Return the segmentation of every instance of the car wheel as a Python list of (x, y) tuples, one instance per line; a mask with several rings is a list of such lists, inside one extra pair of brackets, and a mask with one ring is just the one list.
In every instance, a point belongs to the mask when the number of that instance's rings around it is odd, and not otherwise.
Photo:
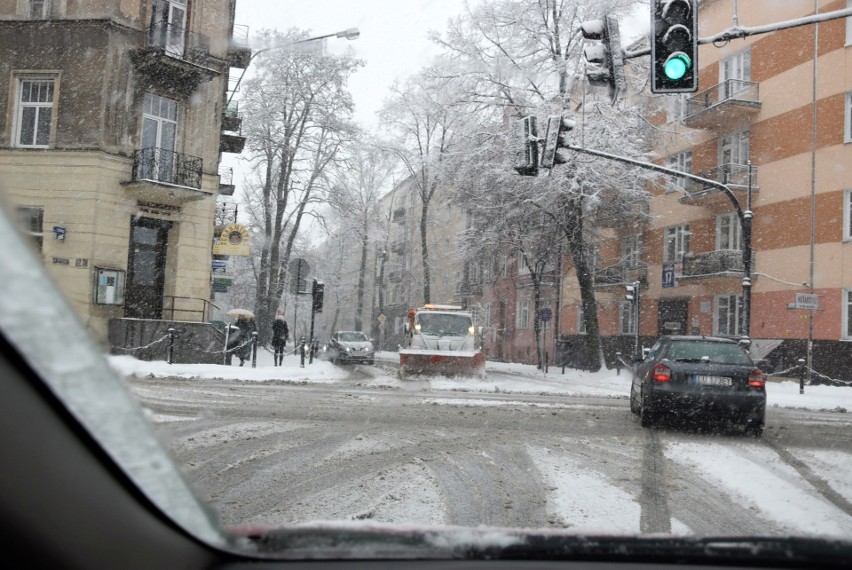
[(365, 363), (368, 365), (374, 365), (374, 360), (370, 360)]
[(635, 389), (633, 384), (631, 384), (630, 400), (630, 410), (632, 414), (639, 414), (639, 407), (636, 401), (635, 394)]
[(656, 412), (648, 400), (644, 390), (642, 392), (641, 403), (639, 411), (640, 419), (640, 426), (649, 428), (654, 427), (657, 423)]
[(748, 422), (744, 427), (744, 435), (757, 438), (762, 436), (764, 429), (764, 424), (761, 422)]

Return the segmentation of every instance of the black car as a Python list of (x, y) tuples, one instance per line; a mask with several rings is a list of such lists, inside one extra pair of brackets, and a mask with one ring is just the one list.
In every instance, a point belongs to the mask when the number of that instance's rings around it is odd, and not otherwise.
[(639, 416), (642, 427), (655, 427), (664, 418), (676, 419), (695, 425), (727, 420), (739, 423), (748, 434), (760, 436), (764, 427), (766, 402), (765, 375), (754, 363), (750, 356), (737, 342), (725, 338), (690, 336), (666, 336), (659, 339), (642, 361), (638, 363), (632, 382), (630, 400), (631, 411)]
[(375, 349), (371, 340), (367, 337), (365, 333), (358, 331), (337, 331), (331, 337), (328, 347), (333, 364), (355, 363), (374, 364), (374, 359)]

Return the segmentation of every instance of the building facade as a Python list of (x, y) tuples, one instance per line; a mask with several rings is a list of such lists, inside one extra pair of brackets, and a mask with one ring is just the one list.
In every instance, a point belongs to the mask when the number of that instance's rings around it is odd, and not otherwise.
[[(235, 0), (141, 0), (80, 2), (71, 0), (8, 0), (0, 3), (0, 126), (0, 191), (7, 206), (18, 215), (50, 273), (97, 341), (105, 341), (111, 319), (208, 320), (211, 291), (211, 257), (216, 199), (221, 187), (218, 171), (220, 152), (240, 152), (244, 139), (238, 135), (239, 120), (223, 109), (230, 66), (245, 67), (251, 53), (233, 42)], [(228, 180), (222, 191), (234, 191)]]
[[(742, 210), (753, 212), (750, 328), (744, 331), (742, 225), (731, 198), (715, 187), (681, 179), (661, 180), (653, 189), (648, 224), (620, 231), (607, 247), (625, 259), (634, 259), (642, 287), (639, 333), (645, 347), (661, 334), (702, 334), (739, 338), (749, 332), (755, 357), (768, 359), (771, 368), (779, 370), (796, 364), (797, 358), (806, 358), (817, 373), (849, 380), (852, 357), (852, 213), (852, 18), (844, 18), (733, 40), (722, 45), (699, 46), (699, 92), (690, 96), (666, 95), (653, 98), (651, 119), (660, 129), (652, 144), (658, 163), (728, 185)], [(707, 0), (699, 5), (700, 36), (708, 36), (730, 27), (735, 4), (739, 26), (753, 27), (814, 15), (815, 2), (794, 2)], [(601, 292), (602, 329), (613, 345), (630, 351), (629, 338), (637, 325), (625, 309), (623, 284), (632, 280), (624, 276), (614, 292)], [(852, 6), (847, 0), (817, 1), (820, 14)]]

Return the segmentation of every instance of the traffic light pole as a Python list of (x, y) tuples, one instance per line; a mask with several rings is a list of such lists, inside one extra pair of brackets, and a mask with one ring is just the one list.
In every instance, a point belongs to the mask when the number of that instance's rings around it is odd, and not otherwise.
[(742, 234), (742, 260), (744, 276), (742, 283), (742, 308), (743, 312), (741, 338), (740, 342), (748, 349), (751, 343), (750, 330), (752, 274), (752, 231), (753, 213), (751, 209), (751, 183), (752, 167), (749, 162), (749, 181), (747, 197), (747, 209), (743, 210), (736, 196), (728, 186), (717, 181), (682, 172), (658, 165), (628, 158), (597, 150), (569, 145), (565, 148), (573, 151), (600, 157), (677, 177), (695, 181), (707, 186), (711, 186), (722, 190), (733, 204), (741, 226)]

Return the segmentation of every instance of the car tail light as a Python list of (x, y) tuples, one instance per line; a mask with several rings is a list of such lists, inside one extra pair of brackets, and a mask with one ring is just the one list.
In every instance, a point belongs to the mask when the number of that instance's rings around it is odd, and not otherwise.
[(652, 377), (656, 382), (660, 383), (667, 382), (671, 381), (672, 372), (668, 367), (663, 364), (657, 364), (652, 370)]
[(748, 381), (748, 386), (756, 388), (765, 388), (766, 375), (759, 369), (755, 369), (749, 374)]

